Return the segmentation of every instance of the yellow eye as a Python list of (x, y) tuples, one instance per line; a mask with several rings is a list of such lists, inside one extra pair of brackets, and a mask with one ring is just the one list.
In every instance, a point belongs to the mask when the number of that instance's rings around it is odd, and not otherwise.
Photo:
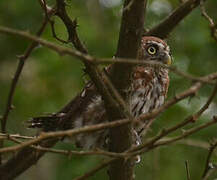
[(156, 48), (152, 46), (150, 46), (147, 51), (148, 51), (148, 53), (152, 55), (156, 54)]

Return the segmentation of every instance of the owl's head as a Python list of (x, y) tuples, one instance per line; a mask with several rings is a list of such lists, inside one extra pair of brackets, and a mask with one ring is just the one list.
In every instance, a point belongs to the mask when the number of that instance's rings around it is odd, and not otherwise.
[(139, 54), (139, 58), (142, 59), (149, 61), (149, 60), (159, 62), (157, 63), (161, 63), (169, 65), (171, 64), (171, 58), (170, 49), (166, 42), (156, 37), (150, 36), (146, 36), (142, 38), (141, 49)]

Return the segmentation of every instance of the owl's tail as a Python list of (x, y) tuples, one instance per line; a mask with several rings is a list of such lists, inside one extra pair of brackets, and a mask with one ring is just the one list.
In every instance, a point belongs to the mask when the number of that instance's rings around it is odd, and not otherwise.
[(61, 121), (62, 116), (63, 118), (63, 113), (59, 113), (61, 114), (52, 114), (45, 116), (43, 116), (35, 117), (27, 121), (27, 124), (28, 128), (38, 128), (43, 130), (44, 131), (54, 131), (59, 130), (61, 129), (59, 125)]

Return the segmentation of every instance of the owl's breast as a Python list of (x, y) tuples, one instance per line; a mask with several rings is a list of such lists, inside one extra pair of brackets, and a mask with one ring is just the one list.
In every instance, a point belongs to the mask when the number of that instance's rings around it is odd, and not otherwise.
[(134, 117), (136, 117), (140, 115), (151, 111), (156, 108), (160, 107), (164, 102), (167, 92), (169, 81), (168, 75), (168, 71), (164, 69), (159, 70), (158, 68), (157, 72), (153, 67), (143, 67), (139, 66), (133, 71), (131, 89), (130, 88), (129, 99), (129, 103), (131, 111)]

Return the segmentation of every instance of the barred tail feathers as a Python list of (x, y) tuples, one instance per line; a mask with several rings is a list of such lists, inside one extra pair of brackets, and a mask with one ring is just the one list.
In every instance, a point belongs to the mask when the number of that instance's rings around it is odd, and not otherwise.
[(61, 114), (51, 114), (51, 115), (35, 117), (31, 119), (28, 122), (27, 120), (28, 126), (28, 128), (38, 128), (43, 130), (44, 131), (54, 131), (59, 129), (59, 126), (58, 125), (60, 121), (59, 121), (61, 117), (65, 115), (64, 113), (59, 113)]

